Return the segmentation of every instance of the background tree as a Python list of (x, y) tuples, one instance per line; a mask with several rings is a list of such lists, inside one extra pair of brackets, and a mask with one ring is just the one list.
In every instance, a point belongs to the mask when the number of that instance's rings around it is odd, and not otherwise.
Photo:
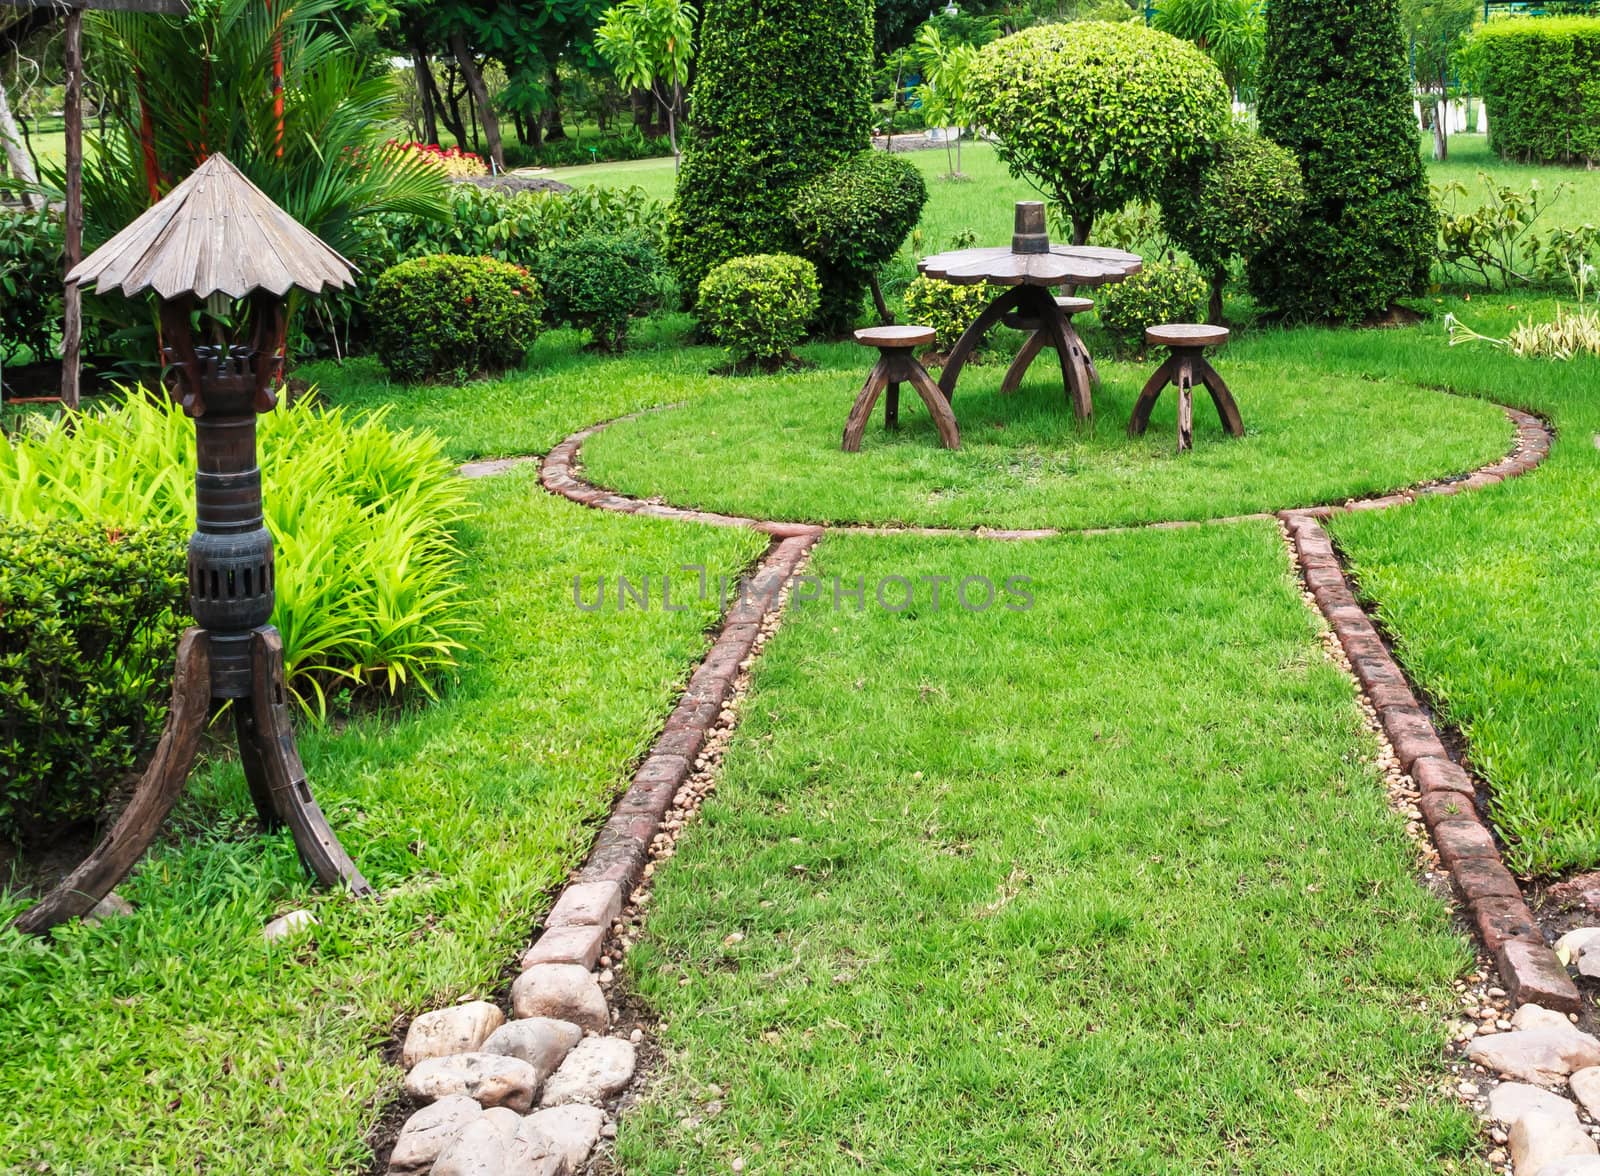
[(609, 64), (622, 87), (649, 90), (667, 111), (669, 139), (678, 165), (677, 119), (694, 52), (694, 31), (698, 13), (690, 0), (624, 0), (606, 12), (596, 33), (596, 47), (601, 57)]
[(693, 293), (713, 266), (737, 256), (792, 251), (795, 232), (789, 209), (797, 188), (869, 145), (870, 129), (871, 30), (866, 0), (709, 0), (705, 8), (681, 172), (667, 224), (668, 255), (684, 291)]
[(1304, 176), (1308, 200), (1296, 229), (1258, 253), (1249, 268), (1251, 289), (1267, 307), (1287, 317), (1354, 322), (1388, 311), (1397, 298), (1426, 289), (1437, 239), (1437, 219), (1418, 146), (1410, 74), (1397, 0), (1274, 0), (1268, 11), (1268, 38), (1260, 88), (1259, 121), (1263, 133), (1298, 156)]
[(961, 138), (971, 121), (968, 80), (971, 67), (979, 50), (979, 45), (956, 40), (943, 34), (937, 24), (931, 21), (919, 28), (912, 50), (924, 80), (915, 91), (928, 126), (955, 126), (957, 130), (952, 158), (950, 141), (946, 139), (947, 159), (949, 165), (948, 178), (961, 178)]
[(1448, 101), (1452, 78), (1458, 58), (1472, 30), (1481, 6), (1478, 0), (1401, 0), (1401, 19), (1409, 44), (1417, 88), (1424, 96), (1423, 101), (1432, 108), (1431, 126), (1434, 136), (1434, 159), (1444, 161), (1448, 154)]
[(1253, 96), (1265, 45), (1265, 0), (1162, 0), (1152, 21), (1154, 27), (1196, 44), (1216, 63), (1235, 96), (1248, 102)]
[(1218, 68), (1192, 44), (1136, 23), (1083, 22), (1027, 29), (984, 48), (971, 67), (968, 84), (973, 117), (998, 137), (997, 153), (1014, 175), (1034, 183), (1052, 198), (1073, 223), (1074, 244), (1086, 244), (1098, 213), (1117, 210), (1133, 199), (1153, 199), (1165, 173), (1203, 155), (1210, 141), (1226, 127), (1230, 116), (1228, 89)]

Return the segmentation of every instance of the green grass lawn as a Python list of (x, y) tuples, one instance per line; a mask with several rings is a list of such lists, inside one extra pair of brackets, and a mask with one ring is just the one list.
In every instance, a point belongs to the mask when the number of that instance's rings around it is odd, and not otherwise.
[(629, 979), (662, 1017), (665, 1060), (648, 1097), (622, 1121), (621, 1168), (637, 1173), (726, 1172), (737, 1157), (751, 1173), (1418, 1173), (1474, 1170), (1475, 1128), (1466, 1110), (1438, 1092), (1452, 979), (1470, 958), (1443, 905), (1418, 886), (1400, 820), (1387, 809), (1349, 681), (1323, 658), (1274, 526), (1258, 522), (1222, 529), (999, 544), (973, 540), (825, 537), (813, 568), (823, 578), (1030, 577), (1033, 611), (934, 609), (926, 586), (912, 612), (795, 607), (761, 662), (715, 798), (658, 880), (645, 939), (629, 958)]

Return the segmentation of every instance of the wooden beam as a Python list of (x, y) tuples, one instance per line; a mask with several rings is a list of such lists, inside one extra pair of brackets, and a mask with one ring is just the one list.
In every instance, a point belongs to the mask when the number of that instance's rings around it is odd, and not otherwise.
[(53, 10), (64, 13), (73, 8), (175, 15), (186, 15), (189, 9), (188, 0), (73, 0), (72, 4), (61, 0), (0, 0), (0, 6)]
[[(83, 86), (82, 31), (83, 8), (70, 8), (66, 15), (64, 58), (66, 80), (65, 99), (65, 161), (66, 201), (64, 231), (65, 275), (82, 260), (83, 205), (82, 180), (83, 138), (82, 90)], [(82, 333), (82, 295), (77, 282), (67, 282), (64, 291), (64, 316), (61, 395), (64, 407), (76, 411), (80, 402), (80, 372)]]

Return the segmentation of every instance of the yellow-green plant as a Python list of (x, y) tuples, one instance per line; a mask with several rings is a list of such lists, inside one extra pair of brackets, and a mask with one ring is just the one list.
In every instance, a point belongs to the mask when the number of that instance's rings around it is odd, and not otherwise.
[[(307, 713), (324, 715), (331, 695), (364, 689), (392, 697), (411, 685), (433, 697), (440, 678), (452, 668), (470, 626), (463, 616), (456, 528), (466, 513), (466, 493), (433, 434), (391, 430), (379, 412), (356, 420), (305, 399), (261, 419), (261, 443), (267, 523), (277, 543), (277, 599), (273, 622), (282, 632), (291, 690)], [(194, 512), (194, 451), (191, 424), (175, 404), (134, 393), (110, 410), (55, 420), (35, 416), (24, 434), (0, 440), (0, 518), (24, 523), (92, 522), (111, 527), (191, 526)]]
[(1450, 346), (1474, 343), (1485, 343), (1524, 358), (1545, 358), (1565, 361), (1581, 356), (1600, 358), (1600, 311), (1581, 308), (1570, 311), (1558, 306), (1554, 320), (1541, 322), (1530, 320), (1520, 323), (1503, 339), (1486, 336), (1468, 327), (1452, 314), (1445, 319)]

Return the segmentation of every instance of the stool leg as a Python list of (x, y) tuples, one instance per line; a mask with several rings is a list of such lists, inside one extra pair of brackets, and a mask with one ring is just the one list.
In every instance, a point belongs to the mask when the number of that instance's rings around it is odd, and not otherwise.
[(900, 382), (894, 381), (888, 383), (885, 401), (885, 426), (886, 430), (894, 431), (899, 429), (899, 414)]
[(1064, 323), (1067, 336), (1076, 357), (1085, 371), (1091, 388), (1100, 388), (1102, 381), (1091, 355), (1074, 326), (1070, 316), (1064, 316)]
[(1210, 393), (1224, 427), (1231, 436), (1239, 438), (1245, 435), (1242, 418), (1236, 403), (1227, 385), (1209, 362), (1203, 358), (1200, 361), (1200, 378)]
[(1130, 417), (1128, 432), (1130, 436), (1139, 436), (1144, 434), (1148, 426), (1149, 418), (1162, 390), (1175, 378), (1177, 371), (1177, 357), (1170, 356), (1158, 368), (1143, 388)]
[(849, 414), (843, 436), (842, 447), (845, 452), (859, 452), (866, 426), (876, 402), (888, 383), (886, 363), (881, 358), (871, 371)]
[(1011, 395), (1017, 391), (1028, 369), (1049, 343), (1044, 330), (1030, 333), (1006, 373), (1001, 386), (1001, 395)]
[(1067, 334), (1064, 317), (1051, 300), (1050, 311), (1042, 320), (1050, 337), (1050, 344), (1057, 352), (1061, 370), (1065, 396), (1079, 422), (1091, 420), (1093, 414), (1092, 397), (1087, 374), (1076, 361)]
[(907, 379), (918, 392), (933, 417), (943, 448), (956, 451), (961, 448), (959, 429), (949, 402), (922, 366), (913, 360), (913, 365), (905, 374)]
[(1180, 360), (1177, 381), (1179, 402), (1178, 407), (1178, 439), (1177, 446), (1179, 454), (1192, 450), (1193, 430), (1193, 410), (1194, 360), (1191, 355), (1186, 355)]

